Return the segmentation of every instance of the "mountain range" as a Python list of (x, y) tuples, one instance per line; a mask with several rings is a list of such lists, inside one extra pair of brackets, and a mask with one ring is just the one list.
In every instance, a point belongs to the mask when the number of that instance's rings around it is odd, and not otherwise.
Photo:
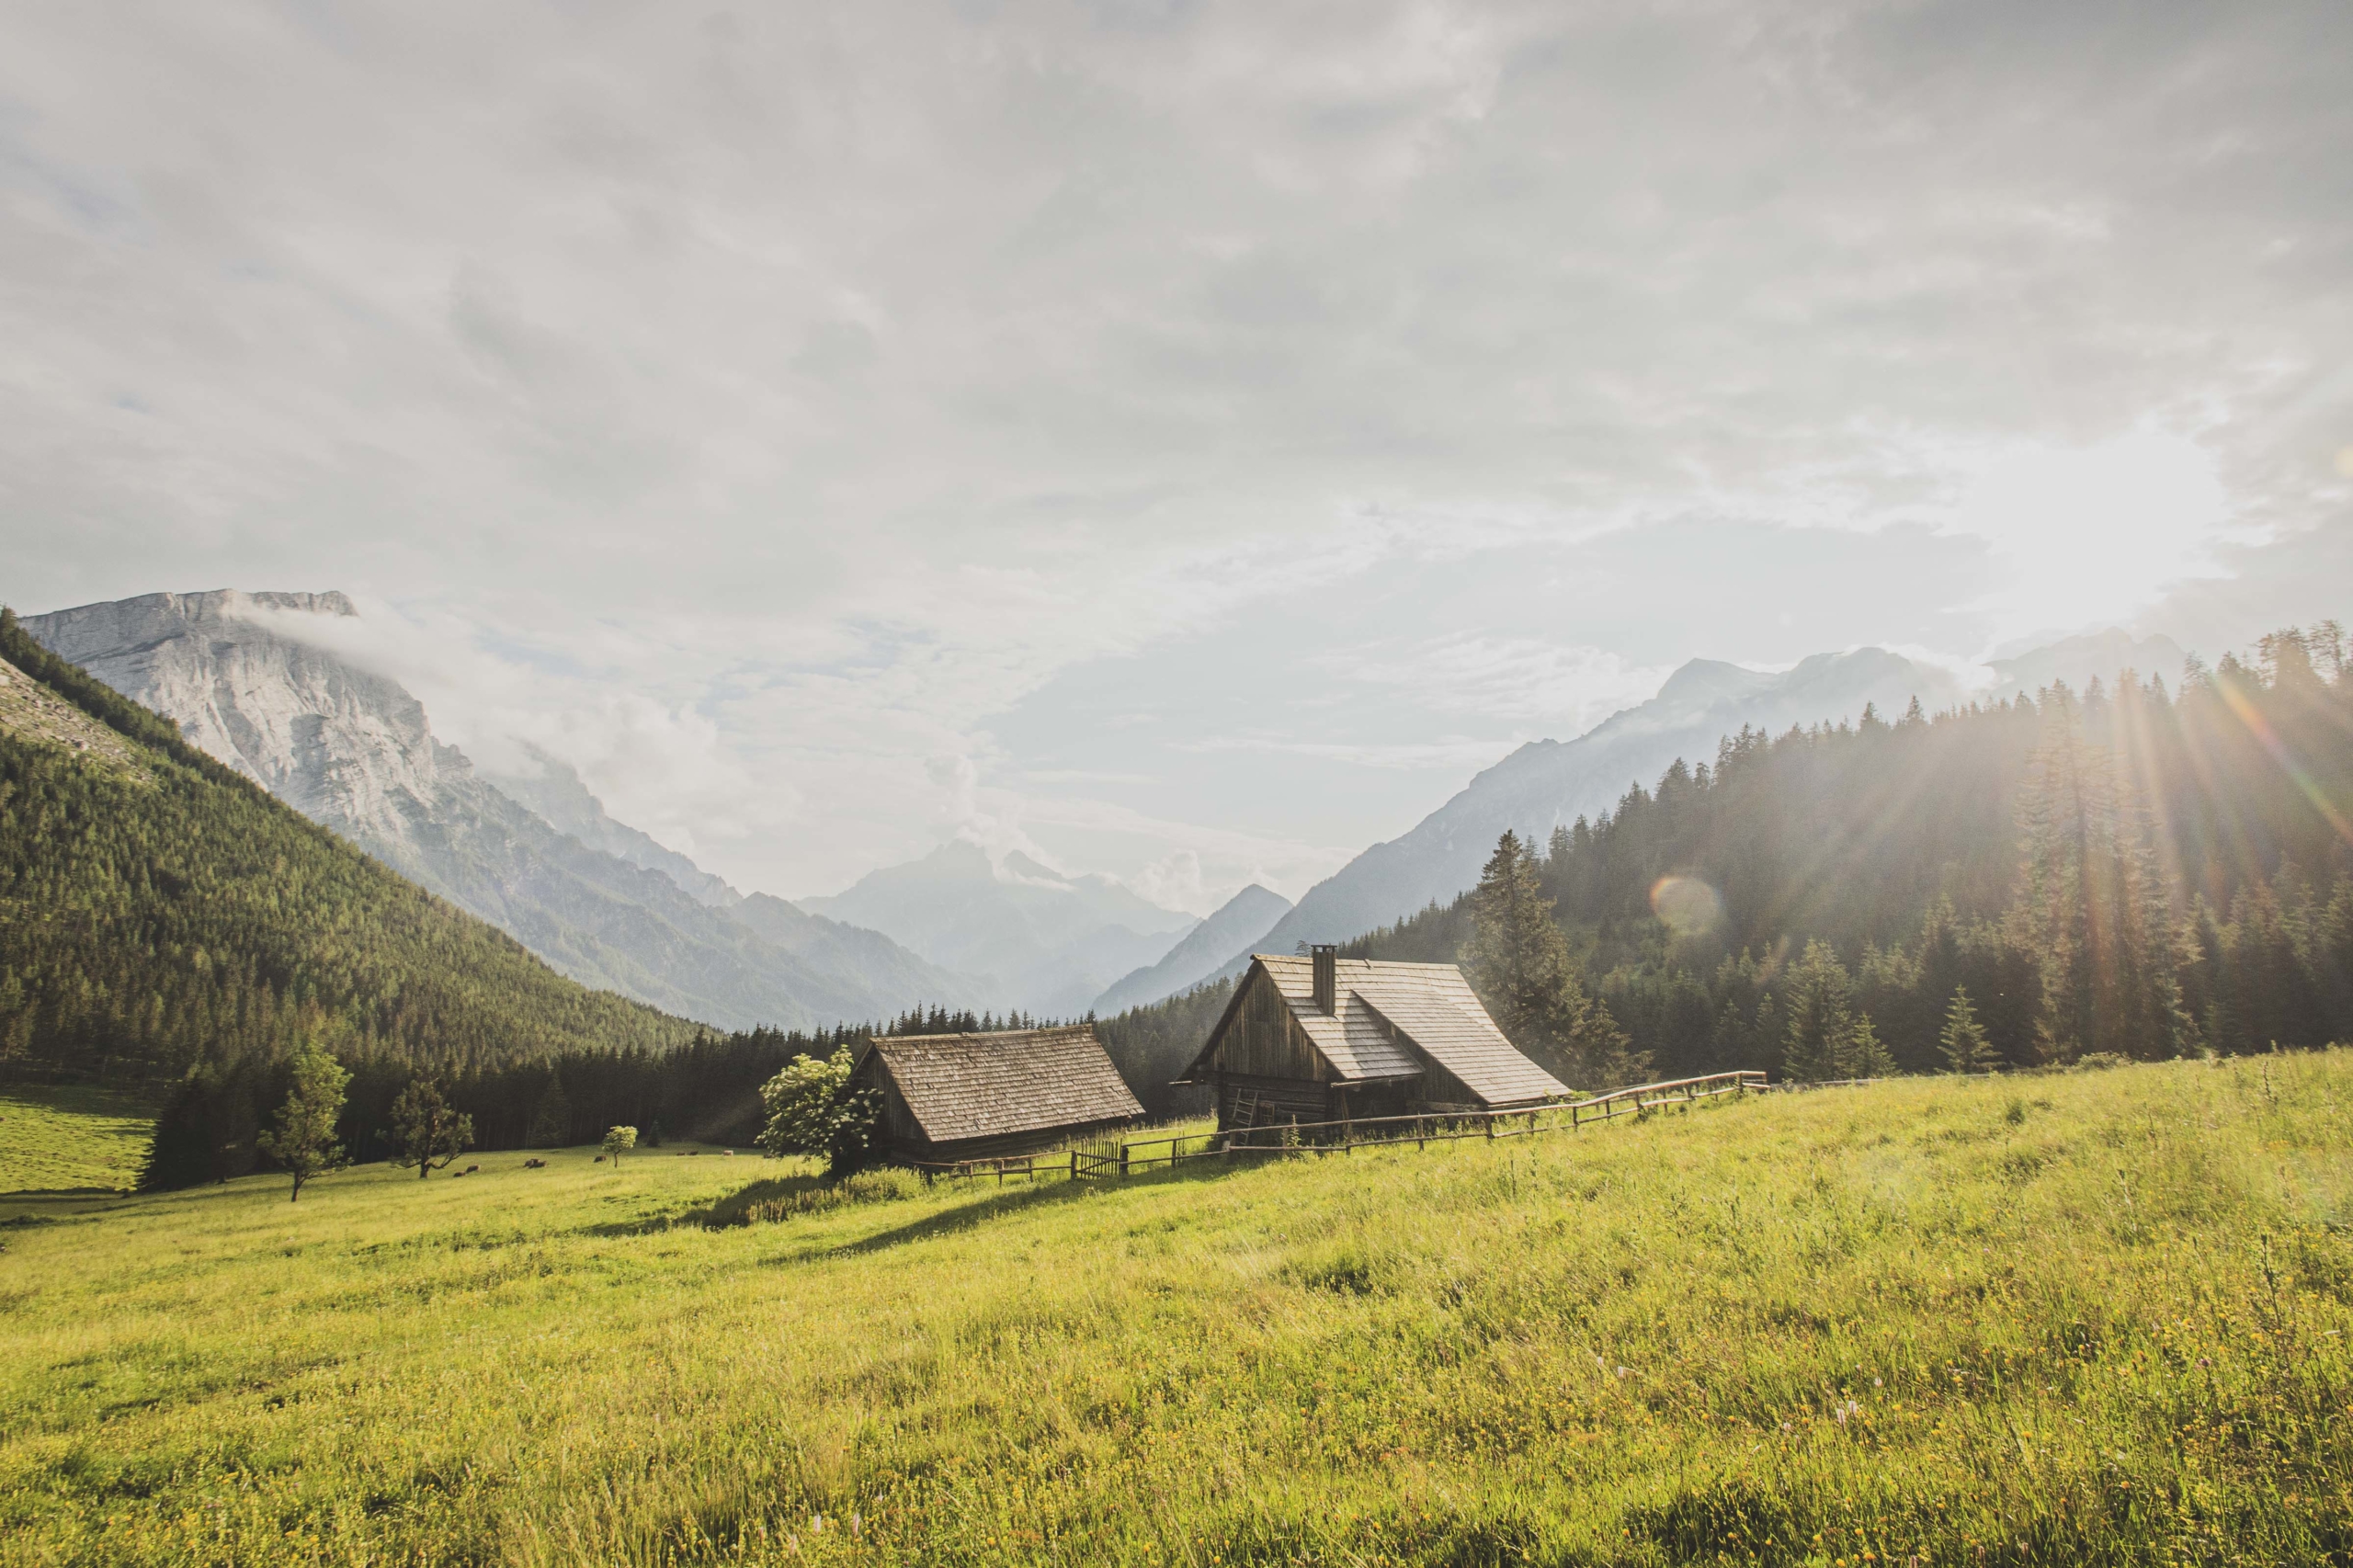
[(187, 740), (422, 886), (507, 932), (565, 976), (722, 1028), (803, 1028), (888, 1017), (920, 1000), (957, 1006), (980, 1001), (972, 984), (881, 937), (805, 913), (765, 894), (750, 899), (609, 815), (571, 771), (543, 758), (540, 777), (493, 782), (431, 733), (423, 706), (396, 682), (278, 630), (288, 616), (345, 617), (357, 612), (342, 594), (220, 592), (153, 595), (24, 619), (24, 629), (43, 646), (176, 724)]
[(358, 666), (302, 635), (303, 618), (355, 615), (342, 594), (160, 594), (25, 619), (34, 639), (177, 725), (185, 738), (417, 882), (506, 931), (568, 977), (722, 1027), (810, 1027), (892, 1017), (917, 1003), (1070, 1017), (1150, 1003), (1241, 967), (1248, 953), (1356, 937), (1466, 890), (1506, 827), (1539, 839), (1651, 782), (1674, 760), (1710, 761), (1726, 733), (1853, 720), (1872, 705), (1892, 717), (1915, 699), (1930, 710), (2118, 673), (2178, 671), (2183, 652), (2168, 641), (2109, 632), (2054, 642), (1995, 662), (1991, 691), (1949, 668), (1875, 647), (1815, 656), (1780, 672), (1697, 659), (1677, 669), (1655, 696), (1573, 739), (1522, 744), (1400, 837), (1368, 848), (1291, 905), (1264, 887), (1247, 887), (1205, 921), (1158, 906), (1107, 877), (1065, 874), (1017, 851), (996, 857), (958, 839), (915, 861), (872, 871), (841, 894), (794, 902), (737, 889), (609, 813), (572, 768), (542, 751), (493, 777), (433, 735), (422, 706), (394, 681)]
[(2065, 640), (1995, 663), (1992, 689), (1965, 685), (1959, 672), (1876, 647), (1816, 655), (1781, 672), (1758, 671), (1719, 661), (1693, 660), (1676, 670), (1654, 698), (1613, 716), (1575, 740), (1529, 742), (1473, 778), (1463, 790), (1399, 838), (1369, 847), (1308, 892), (1266, 932), (1239, 945), (1214, 974), (1239, 973), (1252, 951), (1290, 951), (1301, 941), (1347, 941), (1455, 896), (1476, 883), (1482, 866), (1506, 828), (1541, 841), (1555, 828), (1605, 812), (1636, 784), (1647, 788), (1677, 759), (1712, 763), (1720, 739), (1748, 725), (1777, 733), (1791, 726), (1855, 721), (1870, 706), (1893, 718), (1915, 699), (1928, 710), (2038, 689), (2062, 680), (2079, 687), (2127, 670), (2179, 672), (2184, 652), (2165, 637), (2138, 640), (2112, 631)]
[(955, 839), (916, 861), (872, 871), (841, 894), (800, 901), (807, 910), (880, 930), (933, 962), (977, 978), (987, 995), (1007, 998), (1027, 1011), (1062, 1017), (1083, 1014), (1117, 978), (1158, 960), (1199, 924), (1195, 917), (1154, 905), (1108, 877), (1067, 877), (1017, 849), (995, 860), (973, 843)]
[(1214, 975), (1235, 950), (1267, 931), (1292, 908), (1290, 901), (1253, 882), (1197, 926), (1154, 964), (1134, 970), (1105, 990), (1094, 1001), (1093, 1011), (1107, 1016), (1172, 995)]
[(176, 1082), (202, 1096), (238, 1082), (247, 1114), (217, 1125), (198, 1152), (201, 1180), (252, 1169), (262, 1110), (277, 1097), (273, 1065), (303, 1043), (325, 1043), (395, 1082), (411, 1069), (479, 1073), (582, 1052), (664, 1053), (694, 1041), (701, 1026), (559, 975), (513, 938), (426, 891), (183, 740), (172, 724), (42, 648), (0, 608), (0, 1080), (156, 1085)]

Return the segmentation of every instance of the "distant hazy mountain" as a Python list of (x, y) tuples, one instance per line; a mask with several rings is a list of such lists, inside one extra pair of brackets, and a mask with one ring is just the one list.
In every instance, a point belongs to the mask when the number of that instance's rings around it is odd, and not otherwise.
[(186, 738), (415, 881), (506, 931), (563, 974), (722, 1028), (800, 1027), (884, 1017), (919, 1000), (958, 1005), (975, 1000), (968, 986), (877, 936), (762, 907), (739, 919), (733, 890), (608, 816), (574, 777), (548, 775), (529, 792), (573, 827), (566, 831), (477, 775), (464, 755), (433, 737), (423, 707), (401, 687), (254, 619), (255, 608), (336, 617), (355, 613), (343, 595), (214, 593), (153, 596), (28, 618), (23, 625), (42, 644), (179, 725)]
[(1713, 763), (1719, 738), (1747, 723), (1771, 730), (1857, 717), (1869, 702), (1893, 719), (1915, 695), (1930, 710), (1962, 699), (1961, 686), (1952, 673), (1876, 648), (1811, 657), (1785, 673), (1766, 673), (1712, 661), (1694, 660), (1675, 672), (1654, 699), (1614, 716), (1577, 740), (1530, 742), (1474, 778), (1470, 785), (1404, 835), (1366, 850), (1305, 895), (1292, 911), (1255, 943), (1245, 943), (1228, 959), (1246, 956), (1247, 949), (1288, 951), (1298, 940), (1347, 940), (1475, 885), (1483, 863), (1506, 827), (1543, 840), (1554, 826), (1607, 810), (1636, 782), (1649, 788), (1677, 757)]
[[(1250, 950), (1289, 951), (1299, 940), (1345, 940), (1394, 921), (1435, 900), (1445, 902), (1475, 883), (1482, 865), (1506, 827), (1542, 840), (1557, 825), (1607, 810), (1635, 782), (1650, 788), (1675, 759), (1712, 763), (1720, 738), (1748, 724), (1777, 733), (1794, 725), (1852, 721), (1870, 703), (1892, 722), (1915, 696), (1928, 711), (1990, 695), (1965, 687), (1955, 673), (1875, 647), (1814, 656), (1778, 675), (1699, 659), (1678, 668), (1652, 700), (1620, 712), (1575, 740), (1531, 742), (1500, 761), (1404, 836), (1369, 848), (1313, 890), (1267, 934), (1237, 947), (1219, 972), (1236, 971)], [(1996, 662), (1995, 697), (2038, 689), (2060, 678), (2080, 690), (2095, 675), (2110, 683), (2124, 667), (2177, 679), (2183, 651), (2162, 636), (2138, 642), (2113, 631), (2069, 640)]]
[(1992, 661), (1997, 682), (1983, 698), (1988, 700), (2037, 692), (2059, 681), (2080, 692), (2096, 677), (2112, 687), (2120, 671), (2131, 670), (2143, 679), (2161, 676), (2169, 689), (2177, 690), (2187, 654), (2177, 643), (2163, 635), (2136, 640), (2120, 630), (2070, 638), (2010, 657)]
[(1175, 937), (1198, 924), (1193, 917), (1152, 904), (1118, 883), (1099, 876), (1065, 877), (1016, 851), (996, 864), (977, 846), (954, 840), (919, 860), (871, 872), (840, 895), (798, 900), (803, 908), (881, 931), (934, 963), (976, 978), (991, 1004), (1058, 1017), (1082, 1014), (1114, 979), (1163, 956)]
[(1292, 908), (1290, 902), (1256, 883), (1245, 888), (1187, 935), (1155, 964), (1131, 971), (1100, 994), (1093, 1003), (1095, 1012), (1105, 1016), (1170, 996), (1214, 974), (1237, 951), (1260, 937)]
[(729, 909), (739, 905), (745, 897), (721, 877), (702, 869), (688, 857), (665, 846), (642, 832), (614, 820), (570, 766), (527, 744), (523, 750), (537, 767), (535, 773), (477, 771), (499, 791), (530, 809), (547, 823), (589, 846), (642, 868), (661, 872), (700, 903), (713, 908)]

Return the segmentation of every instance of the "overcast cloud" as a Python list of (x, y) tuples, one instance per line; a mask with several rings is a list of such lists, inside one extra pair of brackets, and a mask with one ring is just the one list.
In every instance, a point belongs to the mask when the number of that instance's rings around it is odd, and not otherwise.
[(162, 589), (344, 587), (370, 609), (369, 648), (424, 696), (438, 728), (488, 757), (519, 734), (575, 761), (614, 810), (748, 888), (816, 893), (962, 831), (1203, 908), (1254, 876), (1291, 895), (1368, 841), (1395, 835), (1519, 739), (1577, 732), (1697, 654), (1768, 665), (1870, 641), (1967, 660), (2036, 632), (2120, 621), (2212, 649), (2353, 606), (2353, 6), (2152, 3), (1328, 5), (804, 3), (756, 8), (576, 4), (5, 4), (0, 18), (0, 594), (28, 612)]

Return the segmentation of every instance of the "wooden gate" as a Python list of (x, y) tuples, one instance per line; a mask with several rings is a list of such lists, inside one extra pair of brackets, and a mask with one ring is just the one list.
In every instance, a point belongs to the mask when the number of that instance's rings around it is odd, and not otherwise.
[(1107, 1178), (1127, 1175), (1127, 1158), (1124, 1145), (1117, 1140), (1098, 1140), (1076, 1145), (1072, 1150), (1071, 1176), (1075, 1179)]

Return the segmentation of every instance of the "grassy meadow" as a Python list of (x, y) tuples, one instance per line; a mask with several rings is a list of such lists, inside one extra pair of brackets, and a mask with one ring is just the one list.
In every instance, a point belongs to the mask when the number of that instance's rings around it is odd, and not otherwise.
[(153, 1122), (153, 1108), (147, 1102), (99, 1086), (57, 1086), (0, 1089), (0, 1214), (7, 1211), (9, 1194), (31, 1192), (51, 1194), (127, 1191), (137, 1185)]
[(572, 1150), (536, 1172), (505, 1153), (460, 1180), (368, 1168), (322, 1179), (295, 1205), (267, 1177), (0, 1229), (0, 1563), (1059, 1562), (1063, 1564), (2344, 1562), (2353, 1547), (2346, 1405), (2353, 1381), (2353, 1051), (2009, 1079), (1927, 1079), (1711, 1106), (1552, 1137), (1187, 1169), (1121, 1183), (926, 1190), (893, 1176), (821, 1199), (807, 1176), (748, 1158), (650, 1151), (615, 1168)]

